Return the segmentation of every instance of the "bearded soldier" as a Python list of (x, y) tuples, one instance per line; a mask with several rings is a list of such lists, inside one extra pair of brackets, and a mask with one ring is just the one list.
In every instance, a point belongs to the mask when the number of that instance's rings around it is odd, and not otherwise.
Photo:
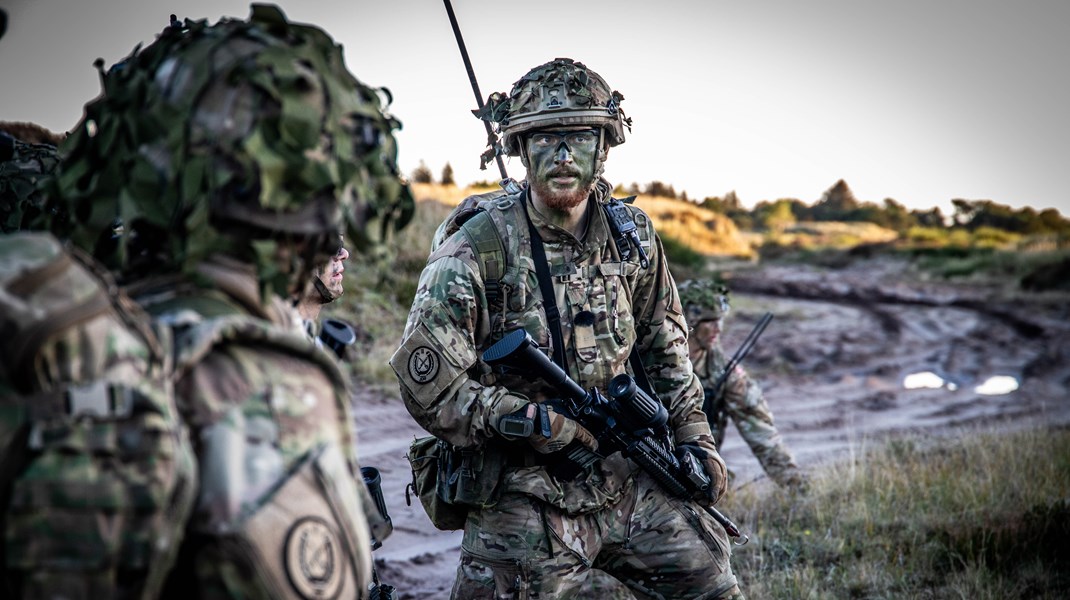
[[(677, 444), (695, 454), (713, 482), (702, 502), (713, 505), (724, 491), (726, 472), (701, 409), (701, 389), (686, 356), (686, 331), (678, 296), (659, 240), (647, 215), (610, 199), (611, 185), (600, 177), (610, 147), (623, 143), (627, 121), (620, 109), (621, 97), (595, 72), (570, 59), (556, 59), (531, 70), (506, 94), (492, 94), (480, 117), (498, 124), (505, 152), (520, 158), (528, 172), (521, 192), (487, 199), (455, 220), (454, 233), (433, 251), (423, 272), (400, 347), (391, 360), (408, 410), (422, 427), (454, 448), (456, 486), (438, 490), (468, 509), (453, 598), (561, 598), (577, 596), (591, 566), (607, 571), (643, 597), (688, 598), (741, 598), (730, 564), (726, 531), (694, 504), (669, 496), (636, 464), (616, 453), (594, 462), (574, 478), (558, 479), (550, 471), (573, 441), (593, 449), (598, 444), (588, 429), (549, 406), (553, 387), (512, 373), (496, 372), (480, 360), (480, 353), (507, 332), (522, 327), (581, 387), (605, 389), (611, 378), (628, 371), (631, 354), (667, 410)], [(620, 235), (633, 224), (636, 236)]]
[[(52, 230), (90, 252), (114, 273), (149, 314), (171, 353), (176, 405), (196, 452), (195, 500), (163, 595), (186, 598), (366, 598), (371, 580), (371, 542), (380, 524), (359, 471), (347, 383), (332, 358), (309, 340), (291, 300), (311, 292), (314, 269), (341, 253), (339, 231), (344, 231), (355, 253), (369, 251), (411, 216), (412, 198), (397, 172), (393, 132), (400, 124), (386, 113), (379, 93), (356, 80), (344, 65), (341, 48), (319, 28), (289, 22), (276, 6), (253, 5), (250, 20), (173, 21), (155, 41), (104, 73), (104, 89), (64, 147), (64, 159), (54, 181)], [(138, 545), (127, 550), (137, 560)]]
[(762, 394), (760, 386), (738, 364), (729, 375), (719, 389), (715, 389), (729, 361), (720, 343), (724, 322), (730, 310), (727, 288), (710, 281), (686, 281), (680, 285), (679, 290), (690, 332), (688, 340), (689, 353), (695, 373), (701, 380), (705, 393), (714, 395), (712, 401), (713, 410), (707, 415), (718, 447), (722, 446), (730, 416), (741, 435), (770, 477), (780, 485), (800, 490), (805, 488), (806, 475), (799, 469), (774, 424), (773, 416)]

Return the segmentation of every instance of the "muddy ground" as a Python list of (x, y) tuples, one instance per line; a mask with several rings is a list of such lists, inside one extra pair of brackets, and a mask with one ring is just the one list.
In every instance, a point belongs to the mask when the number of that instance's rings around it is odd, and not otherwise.
[[(1008, 293), (1006, 285), (928, 281), (902, 261), (867, 259), (836, 270), (805, 265), (751, 266), (728, 271), (734, 307), (724, 338), (726, 349), (732, 353), (765, 311), (775, 316), (744, 365), (760, 381), (780, 431), (802, 467), (811, 468), (840, 459), (859, 446), (899, 434), (956, 435), (963, 426), (976, 425), (1010, 430), (1040, 425), (1070, 425), (1070, 295)], [(395, 393), (359, 392), (356, 405), (362, 464), (379, 467), (395, 531), (375, 553), (382, 580), (398, 587), (399, 598), (448, 598), (459, 553), (460, 533), (434, 530), (415, 497), (407, 506), (404, 488), (411, 478), (405, 453), (414, 436), (425, 435), (407, 413)], [(722, 454), (735, 475), (734, 486), (748, 485), (763, 478), (760, 466), (733, 429), (726, 438)], [(975, 389), (991, 376), (1010, 376), (1020, 381), (1019, 389), (1004, 395), (981, 395)], [(930, 371), (948, 383), (938, 389), (903, 389), (908, 374)]]

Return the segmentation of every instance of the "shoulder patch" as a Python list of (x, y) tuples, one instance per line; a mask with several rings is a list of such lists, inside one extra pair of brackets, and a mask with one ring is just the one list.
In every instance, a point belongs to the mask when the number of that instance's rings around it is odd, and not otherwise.
[(441, 358), (435, 350), (428, 346), (421, 346), (413, 351), (409, 356), (408, 365), (409, 374), (412, 380), (419, 384), (425, 384), (435, 379), (438, 374)]

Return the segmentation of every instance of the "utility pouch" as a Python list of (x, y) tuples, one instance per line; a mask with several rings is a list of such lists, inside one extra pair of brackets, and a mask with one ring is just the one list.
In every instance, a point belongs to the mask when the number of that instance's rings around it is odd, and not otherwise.
[(462, 529), (467, 518), (468, 506), (454, 505), (447, 501), (444, 494), (439, 494), (440, 480), (444, 479), (448, 458), (451, 453), (449, 445), (433, 436), (426, 436), (414, 440), (410, 446), (408, 456), (413, 478), (406, 491), (406, 503), (411, 504), (409, 488), (417, 495), (426, 513), (434, 526), (438, 529), (447, 531)]
[(459, 449), (433, 436), (416, 439), (410, 446), (409, 459), (413, 475), (412, 490), (416, 493), (429, 517), (437, 529), (454, 530), (463, 528), (469, 509), (493, 506), (500, 495), (499, 484), (506, 460), (504, 452), (485, 449)]

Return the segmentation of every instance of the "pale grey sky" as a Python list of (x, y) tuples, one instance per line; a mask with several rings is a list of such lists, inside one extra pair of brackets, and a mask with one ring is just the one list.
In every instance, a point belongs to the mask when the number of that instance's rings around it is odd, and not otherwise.
[[(452, 0), (484, 95), (505, 90), (531, 67), (562, 55), (585, 62), (625, 96), (622, 106), (635, 124), (626, 144), (611, 151), (605, 176), (615, 183), (664, 181), (698, 199), (735, 190), (745, 205), (789, 196), (811, 203), (838, 179), (845, 179), (860, 199), (877, 202), (890, 197), (912, 208), (949, 207), (951, 198), (988, 199), (1014, 206), (1054, 207), (1070, 215), (1070, 68), (1070, 1), (908, 0), (881, 2), (850, 0), (699, 1), (563, 0)], [(283, 0), (278, 3), (292, 20), (319, 25), (345, 47), (348, 67), (365, 83), (389, 87), (396, 98), (391, 110), (405, 123), (399, 138), (401, 168), (408, 173), (423, 159), (437, 176), (449, 160), (459, 182), (498, 178), (495, 170), (478, 171), (478, 157), (486, 141), (482, 125), (468, 112), (476, 106), (441, 0)], [(100, 90), (92, 60), (101, 56), (110, 66), (164, 27), (171, 12), (191, 18), (247, 17), (248, 2), (233, 0), (0, 0), (10, 17), (8, 34), (0, 43), (0, 120), (30, 120), (62, 132), (78, 122), (83, 104)], [(512, 176), (522, 178), (523, 167), (516, 160), (506, 163)]]

